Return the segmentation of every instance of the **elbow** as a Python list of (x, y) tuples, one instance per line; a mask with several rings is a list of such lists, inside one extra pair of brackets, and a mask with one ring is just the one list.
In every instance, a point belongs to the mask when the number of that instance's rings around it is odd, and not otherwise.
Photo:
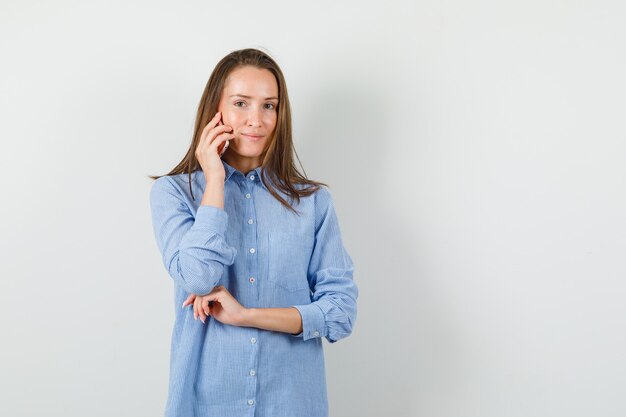
[(353, 326), (353, 321), (348, 322), (340, 324), (329, 328), (327, 339), (330, 343), (334, 343), (342, 339), (346, 338), (352, 334)]
[(213, 283), (209, 283), (196, 281), (192, 281), (185, 284), (184, 287), (189, 294), (194, 294), (199, 296), (203, 296), (209, 294), (217, 285), (217, 280)]
[(177, 262), (172, 264), (170, 275), (174, 277), (177, 282), (190, 294), (205, 295), (211, 292), (218, 284), (223, 274), (224, 266), (217, 262), (210, 262), (197, 264), (189, 263), (185, 263), (183, 259), (177, 258)]
[(329, 312), (328, 321), (329, 322), (327, 339), (330, 343), (334, 343), (351, 335), (353, 331), (357, 315), (356, 300), (350, 298), (350, 302), (344, 302), (341, 308), (338, 307)]

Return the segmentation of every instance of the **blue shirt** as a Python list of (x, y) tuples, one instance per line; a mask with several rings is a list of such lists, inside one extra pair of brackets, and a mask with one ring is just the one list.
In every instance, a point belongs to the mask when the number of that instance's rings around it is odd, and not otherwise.
[[(353, 279), (353, 261), (343, 245), (337, 217), (330, 192), (324, 186), (294, 205), (300, 216), (290, 211), (271, 195), (260, 178), (264, 173), (262, 166), (244, 174), (222, 161), (226, 172), (224, 187), (224, 209), (200, 204), (206, 183), (202, 170), (191, 173), (194, 202), (189, 191), (188, 174), (159, 177), (153, 184), (149, 195), (155, 237), (165, 267), (174, 284), (174, 303), (175, 321), (171, 341), (169, 389), (165, 417), (219, 416), (294, 417), (327, 417), (328, 407), (322, 337), (332, 344), (349, 335), (355, 323), (358, 289)], [(249, 327), (226, 325), (208, 316), (205, 324), (194, 319), (192, 306), (180, 307), (189, 294), (205, 295), (218, 285), (224, 285), (242, 306), (252, 308), (275, 307), (295, 307), (302, 315), (303, 331), (297, 335)], [(278, 191), (288, 201), (288, 196)]]

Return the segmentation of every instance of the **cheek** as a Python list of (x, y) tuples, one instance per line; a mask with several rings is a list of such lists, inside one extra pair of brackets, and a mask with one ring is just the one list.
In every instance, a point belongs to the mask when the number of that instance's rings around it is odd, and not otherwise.
[(240, 115), (235, 111), (233, 111), (229, 109), (223, 109), (222, 112), (222, 123), (223, 123), (230, 126), (234, 128), (237, 127), (240, 122)]
[(277, 114), (275, 113), (271, 113), (273, 114), (267, 114), (265, 118), (264, 119), (264, 124), (269, 127), (270, 127), (272, 131), (275, 127), (277, 122)]

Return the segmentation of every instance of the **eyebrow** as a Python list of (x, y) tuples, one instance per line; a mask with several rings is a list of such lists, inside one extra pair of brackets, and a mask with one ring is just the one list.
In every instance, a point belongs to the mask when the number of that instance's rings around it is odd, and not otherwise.
[[(238, 94), (235, 94), (228, 97), (240, 97), (248, 99), (252, 99), (252, 97), (250, 96)], [(276, 99), (277, 101), (278, 97), (268, 97), (264, 100)]]

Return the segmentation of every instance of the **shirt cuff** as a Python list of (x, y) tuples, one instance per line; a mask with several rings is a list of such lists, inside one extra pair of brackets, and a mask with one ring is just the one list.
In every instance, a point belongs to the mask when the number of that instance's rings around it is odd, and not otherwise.
[(309, 303), (311, 304), (291, 306), (299, 310), (302, 320), (302, 325), (303, 331), (297, 335), (291, 335), (295, 337), (302, 337), (304, 341), (314, 338), (325, 336), (325, 320), (323, 310), (314, 303)]
[(228, 221), (228, 215), (225, 210), (218, 207), (207, 205), (200, 205), (196, 211), (195, 220), (193, 227), (198, 228), (207, 229), (223, 236), (226, 230)]

